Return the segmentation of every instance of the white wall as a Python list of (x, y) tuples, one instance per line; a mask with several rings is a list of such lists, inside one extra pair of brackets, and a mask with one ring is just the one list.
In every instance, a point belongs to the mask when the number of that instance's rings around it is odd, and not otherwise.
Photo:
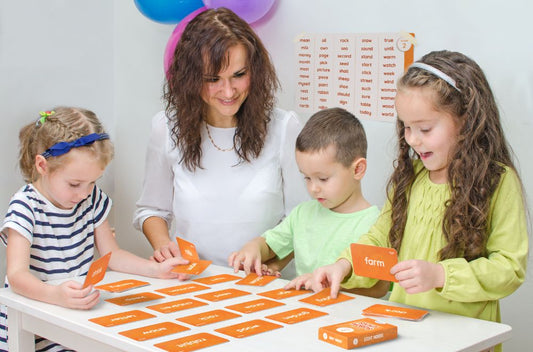
[[(17, 168), (17, 134), (22, 124), (37, 117), (38, 111), (59, 104), (84, 106), (95, 111), (101, 118), (111, 134), (116, 147), (116, 156), (101, 185), (114, 199), (114, 213), (111, 218), (121, 246), (141, 255), (149, 255), (150, 249), (144, 237), (131, 226), (132, 213), (142, 185), (145, 149), (148, 138), (151, 116), (164, 107), (161, 100), (163, 77), (162, 65), (164, 48), (174, 26), (158, 24), (147, 19), (135, 8), (133, 0), (16, 0), (0, 0), (0, 106), (2, 126), (0, 130), (1, 163), (0, 184), (0, 214), (5, 214), (9, 197), (23, 184)], [(280, 107), (294, 110), (294, 36), (303, 32), (356, 33), (371, 32), (408, 31), (416, 33), (418, 45), (415, 49), (415, 59), (431, 50), (446, 49), (461, 51), (475, 59), (485, 71), (500, 105), (505, 132), (517, 156), (529, 203), (533, 204), (533, 163), (530, 158), (529, 138), (533, 133), (533, 67), (530, 63), (533, 56), (533, 47), (530, 35), (533, 31), (529, 16), (533, 11), (533, 4), (525, 0), (511, 0), (504, 2), (474, 0), (462, 1), (406, 0), (402, 1), (320, 0), (278, 0), (268, 16), (254, 25), (273, 57), (283, 88), (278, 97)], [(363, 121), (369, 140), (369, 170), (364, 182), (366, 196), (374, 203), (382, 205), (384, 198), (383, 188), (391, 168), (395, 145), (392, 123)], [(530, 272), (526, 281), (517, 292), (502, 301), (503, 321), (513, 327), (513, 340), (504, 344), (505, 351), (521, 351), (533, 341), (529, 331), (533, 323), (533, 285)], [(0, 275), (5, 272), (5, 262), (0, 260)], [(5, 249), (0, 247), (0, 254), (4, 259)]]

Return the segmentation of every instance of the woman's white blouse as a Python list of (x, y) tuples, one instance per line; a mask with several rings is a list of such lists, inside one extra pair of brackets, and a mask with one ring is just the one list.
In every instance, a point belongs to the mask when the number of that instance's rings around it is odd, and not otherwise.
[[(227, 259), (230, 253), (239, 249), (250, 240), (276, 225), (296, 204), (309, 199), (304, 182), (295, 161), (295, 140), (302, 127), (295, 113), (274, 108), (268, 128), (268, 135), (261, 155), (250, 163), (239, 163), (238, 157), (234, 151), (221, 151), (215, 148), (207, 136), (206, 128), (202, 128), (202, 150), (201, 167), (191, 172), (180, 164), (181, 152), (174, 147), (164, 112), (159, 113), (152, 119), (152, 130), (146, 157), (145, 176), (141, 197), (136, 204), (137, 208), (134, 217), (134, 226), (139, 230), (148, 217), (157, 216), (165, 219), (170, 227), (175, 219), (171, 237), (179, 236), (194, 243), (201, 259), (211, 260), (217, 265), (227, 265)], [(211, 137), (220, 148), (232, 147), (235, 128), (218, 128), (209, 126)]]

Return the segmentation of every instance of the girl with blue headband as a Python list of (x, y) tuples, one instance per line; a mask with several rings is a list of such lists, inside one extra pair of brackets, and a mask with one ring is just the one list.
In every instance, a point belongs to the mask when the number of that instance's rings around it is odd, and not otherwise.
[[(90, 309), (99, 302), (100, 294), (90, 286), (83, 288), (81, 283), (69, 279), (59, 285), (50, 285), (46, 281), (71, 278), (86, 275), (95, 257), (95, 246), (101, 256), (111, 252), (109, 269), (165, 279), (182, 278), (171, 271), (175, 265), (188, 263), (180, 258), (172, 258), (160, 263), (141, 258), (119, 248), (107, 218), (113, 201), (95, 184), (113, 158), (113, 146), (108, 135), (94, 113), (84, 109), (58, 106), (51, 111), (41, 112), (40, 117), (20, 130), (20, 169), (27, 183), (12, 197), (0, 234), (0, 238), (7, 247), (7, 271), (6, 286), (19, 294), (33, 299), (74, 309)], [(1, 306), (0, 319), (0, 350), (7, 350), (7, 319), (5, 306)], [(39, 337), (36, 341), (36, 351), (63, 351), (64, 347)]]

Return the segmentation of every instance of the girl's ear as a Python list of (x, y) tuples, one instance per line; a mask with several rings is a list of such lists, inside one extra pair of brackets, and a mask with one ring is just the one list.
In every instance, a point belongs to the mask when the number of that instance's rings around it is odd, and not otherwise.
[(364, 176), (366, 172), (367, 166), (367, 162), (366, 158), (358, 158), (353, 161), (352, 165), (352, 169), (354, 174), (354, 179), (361, 181)]
[(36, 155), (35, 160), (35, 166), (38, 173), (42, 176), (46, 175), (48, 172), (48, 168), (47, 161), (45, 157), (39, 154), (40, 155)]

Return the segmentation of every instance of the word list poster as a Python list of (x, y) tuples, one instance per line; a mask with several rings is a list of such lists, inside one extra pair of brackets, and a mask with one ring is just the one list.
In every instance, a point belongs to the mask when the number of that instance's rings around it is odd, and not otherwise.
[(396, 115), (394, 105), (397, 81), (413, 61), (414, 51), (414, 35), (407, 33), (370, 33), (368, 34), (303, 34), (296, 38), (296, 105), (298, 111), (312, 113), (329, 107), (342, 107), (351, 112), (361, 119), (395, 122)]

